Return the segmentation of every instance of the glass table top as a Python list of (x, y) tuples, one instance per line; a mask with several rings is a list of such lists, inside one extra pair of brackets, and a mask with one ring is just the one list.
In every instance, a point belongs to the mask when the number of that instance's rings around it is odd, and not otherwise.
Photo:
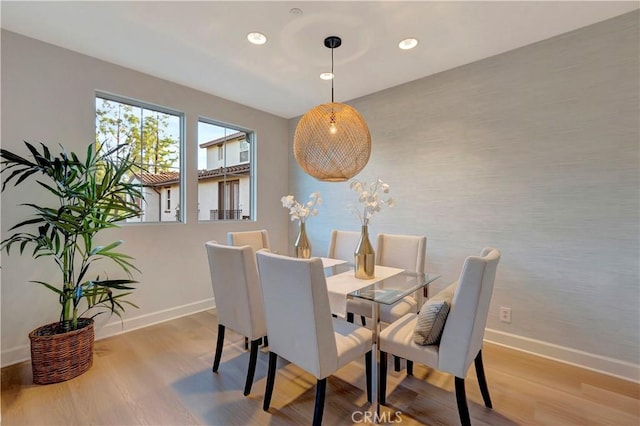
[(389, 305), (393, 304), (405, 297), (428, 285), (440, 277), (440, 275), (432, 273), (419, 274), (419, 273), (404, 271), (400, 273), (383, 279), (354, 291), (348, 293), (346, 297), (372, 301), (378, 303)]

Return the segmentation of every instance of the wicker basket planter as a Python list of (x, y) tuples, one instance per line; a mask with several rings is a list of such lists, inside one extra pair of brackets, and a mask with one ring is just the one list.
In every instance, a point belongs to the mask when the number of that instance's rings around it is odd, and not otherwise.
[(56, 334), (60, 326), (57, 322), (40, 327), (32, 331), (29, 335), (31, 346), (31, 358), (34, 384), (50, 384), (65, 381), (83, 374), (91, 367), (93, 359), (94, 335), (94, 323), (92, 319), (81, 318), (77, 320), (81, 328), (69, 332)]

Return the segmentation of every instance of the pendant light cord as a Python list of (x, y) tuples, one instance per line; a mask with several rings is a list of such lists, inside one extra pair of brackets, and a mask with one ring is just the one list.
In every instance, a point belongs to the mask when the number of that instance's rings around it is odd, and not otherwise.
[(332, 76), (331, 83), (332, 84), (331, 91), (331, 102), (334, 103), (334, 81), (335, 77), (334, 70), (334, 49), (332, 46), (331, 51), (331, 64), (332, 62), (331, 71)]

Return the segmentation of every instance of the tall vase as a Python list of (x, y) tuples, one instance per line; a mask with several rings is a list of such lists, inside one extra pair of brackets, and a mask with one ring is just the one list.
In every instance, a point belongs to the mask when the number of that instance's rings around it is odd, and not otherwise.
[(363, 225), (361, 231), (361, 236), (354, 253), (355, 259), (355, 277), (361, 279), (370, 279), (374, 277), (375, 259), (375, 252), (369, 240), (368, 229), (368, 225)]
[(304, 222), (300, 222), (300, 229), (294, 245), (296, 257), (299, 258), (309, 259), (311, 256), (311, 244), (307, 236)]

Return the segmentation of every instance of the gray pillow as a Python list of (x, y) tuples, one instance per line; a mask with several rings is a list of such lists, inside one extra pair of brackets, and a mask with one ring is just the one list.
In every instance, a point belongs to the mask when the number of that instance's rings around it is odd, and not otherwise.
[(433, 345), (439, 343), (450, 308), (449, 302), (441, 299), (429, 299), (423, 306), (419, 312), (413, 338), (416, 344), (421, 345)]

